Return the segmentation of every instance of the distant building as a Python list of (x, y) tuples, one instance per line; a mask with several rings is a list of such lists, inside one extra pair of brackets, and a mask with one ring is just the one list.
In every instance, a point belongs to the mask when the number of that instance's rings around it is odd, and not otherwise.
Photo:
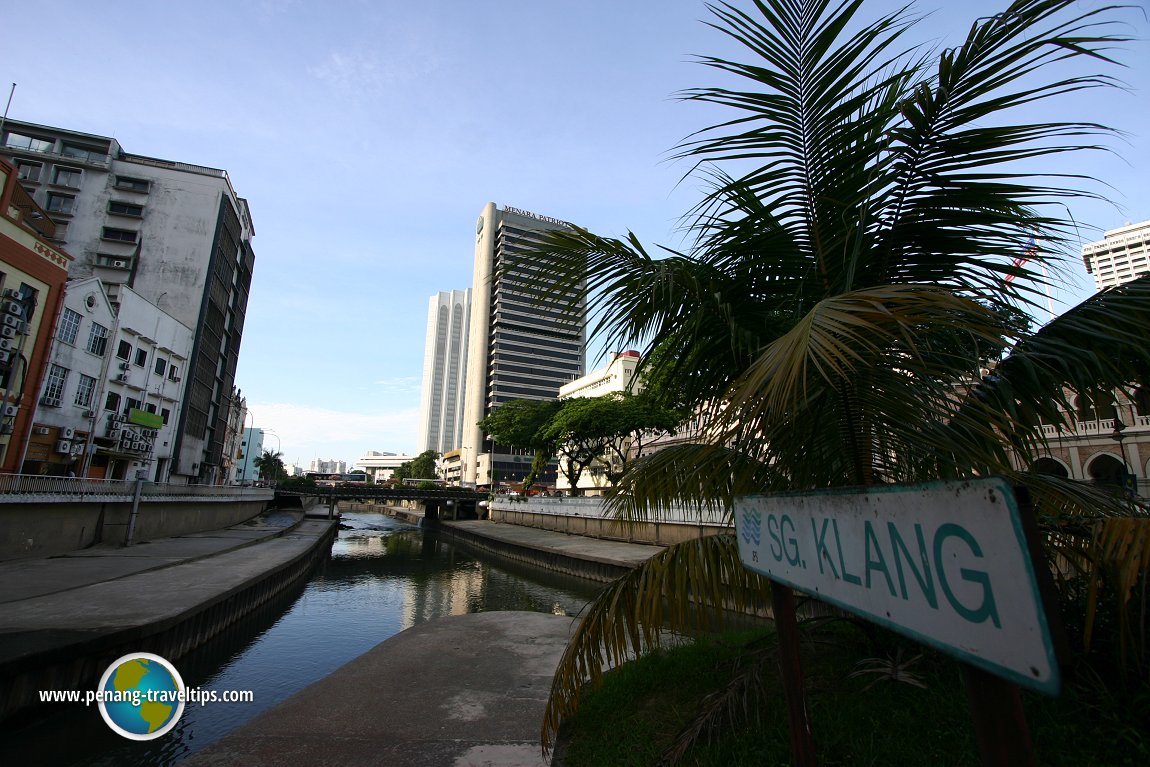
[(387, 452), (369, 451), (355, 462), (354, 466), (365, 471), (373, 481), (380, 482), (385, 481), (393, 476), (394, 472), (399, 466), (412, 460), (415, 456)]
[[(497, 406), (513, 399), (555, 400), (561, 386), (583, 375), (585, 363), (585, 313), (581, 307), (574, 319), (562, 309), (568, 296), (539, 295), (539, 276), (549, 271), (546, 258), (527, 263), (519, 258), (549, 230), (571, 227), (564, 221), (510, 207), (500, 209), (488, 202), (477, 223), (464, 419), (461, 449), (461, 474), (463, 483), (487, 484), (496, 481), (524, 479), (533, 458), (526, 452), (492, 444), (476, 425)], [(541, 484), (554, 483), (554, 470), (540, 476)]]
[[(18, 182), (16, 167), (0, 159), (0, 471), (17, 473), (24, 462), (24, 452), (31, 436), (38, 396), (46, 375), (53, 330), (62, 308), (71, 256), (59, 248), (51, 219)], [(72, 440), (68, 440), (68, 454), (71, 461)], [(63, 447), (58, 439), (54, 447)]]
[(68, 271), (71, 279), (99, 278), (114, 309), (119, 310), (125, 285), (194, 332), (194, 347), (181, 376), (186, 378), (187, 394), (176, 417), (170, 474), (175, 482), (216, 483), (226, 481), (224, 450), (228, 429), (228, 403), (232, 392), (255, 256), (250, 244), (255, 231), (246, 200), (236, 195), (226, 171), (194, 164), (130, 154), (113, 138), (7, 119), (0, 134), (0, 153), (12, 159), (22, 186), (50, 216), (53, 242), (76, 258)]
[(1150, 220), (1105, 232), (1103, 240), (1085, 245), (1082, 251), (1085, 268), (1094, 278), (1098, 290), (1122, 284), (1150, 272)]
[(260, 478), (255, 462), (263, 453), (264, 430), (259, 428), (251, 427), (244, 430), (236, 462), (237, 468), (235, 483), (243, 485), (252, 483)]
[(462, 444), (466, 386), (467, 361), (472, 289), (440, 292), (429, 300), (429, 305), (421, 396), (419, 453), (430, 449), (442, 454), (457, 448)]
[(347, 472), (347, 463), (343, 461), (317, 459), (313, 459), (309, 464), (308, 471), (328, 474), (337, 473), (342, 474)]

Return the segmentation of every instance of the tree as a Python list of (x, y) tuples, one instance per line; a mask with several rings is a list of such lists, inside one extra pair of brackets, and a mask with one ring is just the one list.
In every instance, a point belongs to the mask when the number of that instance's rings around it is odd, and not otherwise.
[[(553, 231), (540, 249), (560, 258), (545, 287), (558, 297), (574, 288), (611, 347), (647, 346), (642, 371), (647, 380), (673, 382), (671, 400), (693, 408), (702, 427), (695, 441), (644, 457), (627, 472), (611, 506), (621, 518), (646, 518), (675, 503), (729, 511), (733, 497), (754, 493), (972, 477), (996, 472), (1028, 487), (1042, 514), (1065, 525), (1046, 541), (1076, 566), (1095, 573), (1107, 565), (1089, 557), (1125, 535), (1131, 551), (1150, 549), (1150, 528), (1121, 497), (1059, 478), (1014, 469), (1029, 464), (1045, 440), (1038, 423), (1066, 424), (1065, 385), (1081, 392), (1118, 387), (1146, 372), (1150, 350), (1141, 339), (1150, 323), (1150, 277), (1101, 293), (1039, 329), (1018, 326), (1015, 310), (1039, 309), (1048, 265), (1054, 274), (1075, 243), (1073, 223), (1062, 220), (1062, 200), (1097, 195), (1089, 180), (1046, 171), (1066, 152), (1094, 149), (1111, 131), (1086, 121), (1013, 122), (1014, 109), (1077, 91), (1113, 84), (1112, 78), (1076, 66), (1105, 67), (1115, 43), (1113, 8), (1083, 7), (1071, 0), (1017, 0), (999, 15), (977, 21), (959, 47), (934, 54), (903, 42), (913, 23), (906, 8), (869, 23), (860, 18), (861, 0), (757, 0), (749, 11), (722, 2), (711, 7), (713, 26), (743, 48), (747, 61), (703, 57), (700, 63), (721, 73), (730, 87), (696, 88), (682, 98), (729, 109), (731, 118), (691, 136), (678, 150), (710, 189), (689, 215), (692, 249), (653, 257), (633, 233), (622, 239), (601, 238), (577, 227)], [(663, 632), (718, 618), (718, 606), (749, 607), (764, 600), (764, 582), (745, 573), (731, 539), (719, 536), (674, 546), (607, 590), (587, 611), (557, 671), (544, 729), (545, 744), (604, 666), (657, 647)], [(1122, 602), (1146, 567), (1145, 558), (1127, 556), (1111, 563), (1121, 570)]]
[(672, 431), (683, 418), (679, 412), (660, 406), (648, 396), (623, 393), (614, 393), (602, 396), (564, 400), (541, 434), (543, 440), (554, 447), (560, 457), (561, 468), (575, 492), (582, 473), (596, 463), (604, 463), (608, 481), (613, 484), (621, 478), (630, 460), (631, 451), (640, 452), (645, 432), (666, 433)]
[(437, 477), (436, 470), (437, 460), (440, 455), (437, 451), (428, 449), (410, 460), (399, 465), (393, 472), (393, 478), (400, 480), (411, 479), (432, 479)]
[(539, 474), (548, 464), (555, 455), (554, 439), (545, 436), (544, 432), (561, 406), (561, 402), (557, 400), (511, 400), (494, 409), (486, 418), (479, 422), (480, 429), (495, 443), (509, 447), (536, 451), (530, 470), (524, 479), (524, 493), (530, 488)]
[(286, 474), (285, 468), (282, 459), (282, 453), (269, 450), (264, 450), (263, 454), (253, 460), (253, 464), (259, 472), (261, 479), (275, 481), (283, 478)]

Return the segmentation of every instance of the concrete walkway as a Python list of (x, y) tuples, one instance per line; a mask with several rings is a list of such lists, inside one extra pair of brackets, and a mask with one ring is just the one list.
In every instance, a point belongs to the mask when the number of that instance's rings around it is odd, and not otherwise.
[(270, 573), (303, 566), (319, 544), (331, 531), (333, 522), (303, 519), (303, 512), (275, 512), (231, 528), (142, 543), (125, 548), (95, 547), (52, 558), (0, 562), (0, 719), (35, 700), (35, 688), (57, 688), (62, 681), (80, 682), (88, 672), (86, 661), (126, 647), (140, 647), (163, 635), (183, 646), (196, 646), (195, 633), (213, 632), (218, 616), (187, 629), (186, 621), (264, 581)]
[(531, 612), (490, 612), (443, 618), (402, 631), (184, 762), (191, 767), (298, 765), (408, 767), (539, 767), (547, 764), (540, 750), (540, 726), (554, 671), (575, 623), (572, 618)]

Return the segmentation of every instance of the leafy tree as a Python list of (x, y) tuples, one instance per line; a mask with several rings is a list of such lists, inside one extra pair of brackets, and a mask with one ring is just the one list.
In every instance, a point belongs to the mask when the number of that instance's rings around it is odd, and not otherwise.
[(524, 480), (524, 493), (531, 487), (538, 475), (548, 464), (555, 455), (555, 441), (544, 433), (562, 404), (559, 400), (511, 400), (497, 407), (485, 418), (478, 425), (488, 437), (498, 444), (514, 448), (536, 451), (531, 467)]
[(264, 450), (263, 454), (253, 460), (253, 465), (259, 472), (261, 479), (275, 481), (281, 479), (286, 476), (286, 471), (282, 459), (282, 453), (269, 450)]
[[(1045, 518), (1064, 524), (1049, 541), (1067, 561), (1092, 573), (1112, 565), (1131, 586), (1147, 566), (1136, 556), (1104, 563), (1090, 553), (1150, 548), (1150, 527), (1118, 496), (1068, 480), (1022, 471), (1044, 445), (1039, 423), (1066, 424), (1065, 384), (1077, 391), (1115, 388), (1136, 379), (1150, 361), (1150, 276), (1099, 294), (1039, 329), (1020, 327), (1012, 313), (1041, 307), (1047, 265), (1054, 275), (1077, 239), (1060, 201), (1095, 194), (1088, 179), (1057, 174), (1059, 155), (1093, 147), (1109, 130), (1086, 121), (1015, 122), (1014, 110), (1071, 92), (1113, 84), (1106, 75), (1069, 69), (1083, 61), (1095, 68), (1109, 64), (1115, 10), (1062, 0), (1017, 0), (996, 16), (976, 21), (960, 46), (936, 54), (904, 43), (913, 22), (906, 8), (870, 22), (860, 18), (861, 0), (757, 0), (748, 11), (723, 2), (711, 6), (713, 26), (743, 48), (746, 61), (702, 57), (730, 86), (687, 90), (682, 98), (730, 109), (731, 118), (691, 136), (678, 151), (709, 184), (709, 192), (686, 219), (694, 235), (690, 252), (653, 256), (634, 235), (610, 240), (577, 228), (553, 231), (540, 247), (560, 262), (544, 287), (557, 297), (572, 289), (612, 347), (648, 346), (643, 372), (672, 402), (693, 408), (700, 426), (695, 443), (668, 448), (634, 463), (611, 505), (622, 518), (647, 518), (676, 503), (729, 512), (733, 497), (754, 493), (970, 477), (996, 473), (1027, 486)], [(717, 535), (670, 548), (607, 590), (586, 613), (557, 671), (544, 730), (546, 744), (604, 666), (656, 647), (663, 632), (718, 618), (718, 606), (749, 607), (765, 600), (765, 582), (746, 574), (731, 538)], [(992, 374), (980, 376), (984, 362), (996, 360)]]
[(393, 478), (398, 480), (432, 478), (436, 478), (436, 462), (440, 455), (437, 451), (428, 449), (409, 461), (400, 464), (393, 473)]
[(652, 399), (643, 395), (609, 394), (602, 396), (564, 400), (556, 413), (542, 431), (542, 440), (554, 446), (560, 456), (563, 471), (575, 492), (582, 473), (598, 462), (606, 464), (607, 479), (613, 484), (621, 478), (633, 452), (640, 453), (645, 433), (664, 433), (672, 431), (682, 419), (681, 413), (660, 406)]

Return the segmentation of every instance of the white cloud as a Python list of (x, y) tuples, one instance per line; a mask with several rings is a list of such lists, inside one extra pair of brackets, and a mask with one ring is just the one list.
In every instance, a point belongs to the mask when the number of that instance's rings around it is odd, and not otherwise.
[(411, 454), (414, 450), (414, 436), (417, 432), (418, 410), (413, 408), (374, 413), (310, 407), (294, 404), (248, 401), (252, 416), (249, 424), (275, 433), (265, 438), (265, 448), (282, 451), (284, 460), (306, 466), (314, 458), (354, 461), (369, 450)]

